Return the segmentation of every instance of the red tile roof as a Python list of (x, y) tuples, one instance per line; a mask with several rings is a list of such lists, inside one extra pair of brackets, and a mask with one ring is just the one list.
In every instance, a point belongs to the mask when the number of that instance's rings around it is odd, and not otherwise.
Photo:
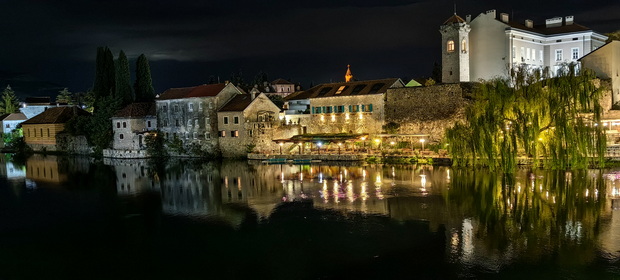
[(130, 104), (115, 113), (114, 118), (132, 118), (137, 117), (156, 116), (156, 107), (154, 102), (147, 103), (134, 103)]
[(163, 93), (156, 99), (160, 100), (179, 99), (185, 98), (200, 97), (206, 97), (215, 96), (225, 88), (227, 84), (221, 83), (219, 84), (214, 84), (202, 85), (193, 87), (179, 88), (172, 88), (167, 90)]
[(56, 107), (50, 108), (46, 110), (40, 114), (33, 117), (27, 120), (22, 123), (23, 125), (28, 124), (56, 124), (65, 123), (69, 120), (75, 116), (89, 116), (89, 113), (76, 106), (70, 107)]
[[(318, 85), (305, 91), (296, 92), (284, 98), (286, 100), (294, 100), (325, 97), (342, 96), (381, 94), (387, 92), (385, 91), (401, 79), (395, 78), (390, 78), (388, 79), (361, 81), (347, 82), (323, 84)], [(342, 87), (342, 91), (338, 92)]]
[(452, 16), (444, 22), (444, 25), (448, 24), (457, 23), (465, 23), (466, 21), (458, 15), (455, 14)]
[(521, 23), (513, 21), (508, 21), (507, 25), (513, 28), (532, 32), (537, 33), (544, 35), (550, 35), (567, 33), (587, 31), (591, 30), (591, 29), (582, 25), (574, 23), (567, 25), (558, 26), (554, 27), (546, 27), (546, 24), (536, 25), (532, 28), (530, 28)]

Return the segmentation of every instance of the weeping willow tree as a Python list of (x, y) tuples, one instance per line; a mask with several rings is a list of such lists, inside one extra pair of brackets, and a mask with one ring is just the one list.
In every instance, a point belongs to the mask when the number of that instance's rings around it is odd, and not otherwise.
[(481, 84), (474, 93), (474, 102), (467, 108), (464, 122), (456, 124), (446, 131), (446, 140), (455, 165), (460, 166), (480, 165), (510, 173), (514, 172), (518, 156), (530, 157), (537, 166), (543, 158), (547, 166), (557, 169), (574, 168), (585, 168), (592, 157), (602, 163), (605, 150), (605, 135), (599, 125), (602, 108), (599, 103), (602, 90), (594, 84), (594, 73), (589, 70), (576, 71), (576, 64), (567, 64), (560, 69), (557, 76), (551, 77), (546, 72), (522, 66), (512, 71), (510, 79), (495, 79)]

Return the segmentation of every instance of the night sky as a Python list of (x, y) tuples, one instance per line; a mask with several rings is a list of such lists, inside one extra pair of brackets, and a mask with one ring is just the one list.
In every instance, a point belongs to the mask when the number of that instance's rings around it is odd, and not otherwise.
[[(269, 0), (255, 1), (202, 1), (190, 0), (164, 1), (150, 0), (122, 1), (114, 0), (12, 1), (0, 0), (1, 17), (0, 88), (11, 82), (21, 97), (42, 94), (26, 84), (35, 84), (39, 87), (67, 87), (73, 92), (89, 90), (93, 82), (97, 46), (110, 46), (116, 57), (122, 48), (128, 56), (133, 70), (137, 56), (144, 53), (150, 61), (153, 81), (156, 93), (171, 87), (185, 87), (206, 83), (211, 75), (223, 81), (229, 79), (232, 72), (242, 71), (247, 82), (259, 71), (267, 72), (270, 80), (284, 78), (307, 85), (342, 80), (348, 63), (358, 80), (394, 77), (406, 78), (430, 76), (434, 62), (440, 62), (440, 41), (439, 26), (453, 14), (455, 1), (433, 0), (324, 0), (302, 1)], [(575, 22), (603, 33), (620, 30), (620, 0), (581, 1), (577, 0), (523, 1), (457, 0), (457, 14), (475, 16), (490, 9), (508, 13), (516, 20), (533, 19), (535, 24), (555, 16), (575, 15)]]

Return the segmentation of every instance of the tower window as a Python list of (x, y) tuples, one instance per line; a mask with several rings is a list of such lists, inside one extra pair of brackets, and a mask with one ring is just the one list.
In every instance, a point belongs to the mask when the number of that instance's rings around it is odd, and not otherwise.
[(461, 43), (461, 52), (463, 53), (467, 53), (467, 43), (465, 39), (463, 39)]
[(453, 40), (449, 40), (447, 43), (447, 51), (450, 52), (454, 52), (455, 48), (455, 45)]

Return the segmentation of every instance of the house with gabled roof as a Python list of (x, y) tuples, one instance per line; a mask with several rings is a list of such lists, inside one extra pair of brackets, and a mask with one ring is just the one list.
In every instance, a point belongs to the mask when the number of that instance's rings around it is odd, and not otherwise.
[(219, 148), (217, 122), (217, 111), (236, 95), (241, 94), (245, 94), (245, 92), (231, 83), (221, 83), (182, 88), (172, 88), (165, 91), (156, 98), (158, 128), (167, 140), (182, 143), (184, 151), (199, 149), (203, 154), (208, 155), (215, 156), (219, 155)]
[(65, 130), (66, 123), (71, 119), (77, 116), (89, 116), (91, 114), (76, 106), (70, 107), (55, 107), (49, 108), (41, 113), (21, 123), (25, 143), (31, 147), (35, 151), (62, 151), (63, 149), (59, 144), (58, 135)]
[(469, 14), (464, 19), (455, 14), (446, 20), (439, 28), (442, 35), (442, 83), (453, 83), (486, 80), (498, 77), (505, 78), (510, 76), (510, 70), (523, 64), (530, 68), (549, 69), (552, 76), (567, 63), (577, 63), (578, 59), (605, 44), (607, 36), (596, 32), (590, 28), (576, 23), (574, 16), (557, 17), (546, 19), (544, 23), (538, 24), (528, 18), (518, 22), (507, 13), (498, 13), (494, 10), (489, 10), (473, 18)]
[(117, 112), (111, 119), (111, 123), (114, 134), (113, 149), (107, 149), (103, 151), (104, 157), (121, 158), (144, 158), (148, 157), (146, 153), (146, 138), (157, 130), (157, 116), (155, 102), (145, 102), (143, 103), (133, 103), (128, 105)]
[(237, 95), (221, 108), (217, 111), (219, 144), (223, 157), (245, 157), (251, 147), (255, 152), (272, 152), (278, 145), (272, 142), (280, 122), (278, 118), (280, 110), (265, 94), (261, 93), (257, 95), (253, 94), (245, 94)]
[[(26, 116), (22, 113), (12, 113), (10, 114), (5, 114), (1, 116), (0, 117), (0, 124), (2, 127), (2, 133), (5, 135), (10, 135), (18, 126), (19, 125), (26, 120), (27, 120)], [(11, 141), (12, 135), (7, 137), (3, 137), (3, 140)], [(4, 141), (0, 141), (0, 147), (4, 147), (5, 144)]]
[[(306, 104), (307, 108), (302, 114), (311, 116), (307, 123), (307, 129), (304, 129), (304, 133), (338, 133), (371, 134), (381, 133), (385, 118), (384, 103), (384, 96), (388, 89), (404, 87), (404, 83), (398, 78), (321, 84), (307, 90), (295, 93), (285, 98), (285, 109)], [(295, 118), (286, 115), (284, 119)]]

